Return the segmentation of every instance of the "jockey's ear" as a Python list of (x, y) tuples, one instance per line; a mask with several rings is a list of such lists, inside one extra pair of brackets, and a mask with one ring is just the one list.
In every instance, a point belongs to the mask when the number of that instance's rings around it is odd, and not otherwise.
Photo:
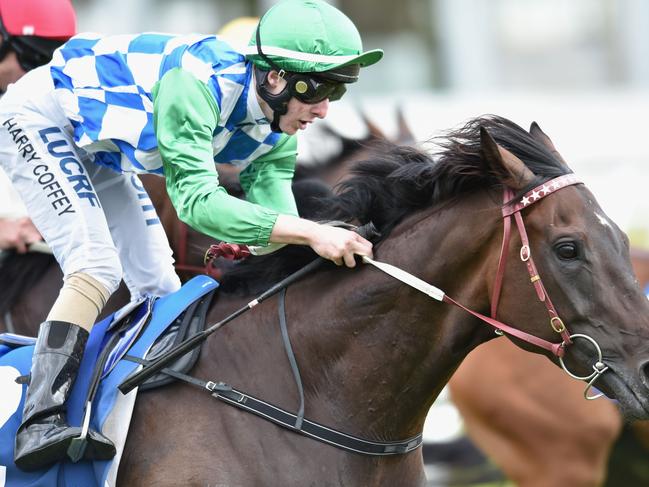
[(484, 161), (505, 185), (515, 190), (521, 190), (531, 185), (536, 177), (533, 172), (526, 166), (522, 160), (506, 149), (497, 144), (484, 127), (480, 127), (481, 141), (481, 149)]
[(540, 127), (536, 122), (532, 122), (530, 129), (530, 135), (536, 140), (543, 144), (555, 157), (559, 161), (567, 167), (569, 166), (566, 162), (556, 149), (553, 143), (547, 134), (544, 133)]

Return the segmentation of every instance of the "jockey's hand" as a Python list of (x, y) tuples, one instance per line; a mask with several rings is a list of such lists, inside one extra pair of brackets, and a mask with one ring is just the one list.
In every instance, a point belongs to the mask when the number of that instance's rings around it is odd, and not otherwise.
[(319, 228), (315, 231), (310, 245), (317, 254), (332, 261), (338, 265), (345, 265), (348, 267), (355, 267), (356, 263), (354, 255), (362, 255), (372, 257), (372, 244), (357, 233), (342, 228), (325, 225), (318, 225)]
[(345, 265), (349, 267), (355, 267), (356, 263), (354, 255), (361, 255), (372, 257), (372, 244), (355, 232), (336, 227), (318, 224), (314, 222), (296, 217), (285, 215), (279, 215), (271, 234), (270, 242), (278, 243), (307, 244), (321, 257), (331, 260), (338, 265)]
[(14, 249), (19, 253), (26, 253), (29, 245), (35, 242), (41, 241), (42, 237), (29, 218), (24, 217), (19, 219), (0, 218), (0, 250), (7, 250)]

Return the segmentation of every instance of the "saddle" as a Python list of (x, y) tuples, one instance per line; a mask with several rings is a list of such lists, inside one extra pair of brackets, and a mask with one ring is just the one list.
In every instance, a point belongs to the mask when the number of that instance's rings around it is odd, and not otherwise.
[[(150, 322), (153, 298), (146, 298), (136, 302), (136, 307), (132, 303), (115, 314), (106, 331), (113, 332), (103, 349), (94, 367), (93, 376), (94, 380), (102, 380), (121, 359), (130, 360), (139, 363), (138, 357), (127, 353)], [(205, 329), (206, 314), (216, 290), (212, 290), (192, 303), (174, 320), (165, 328), (143, 358), (146, 361), (154, 360), (190, 336)], [(183, 374), (191, 370), (199, 358), (201, 349), (197, 347), (170, 364), (168, 368), (175, 372)], [(33, 346), (36, 342), (36, 338), (12, 333), (0, 333), (0, 344), (10, 349), (26, 346)], [(140, 392), (157, 388), (169, 384), (177, 379), (166, 373), (160, 373), (149, 378), (138, 387)], [(26, 376), (20, 376), (18, 382), (27, 383)]]
[[(35, 338), (11, 334), (0, 334), (0, 391), (9, 391), (16, 400), (11, 406), (11, 411), (0, 411), (0, 467), (0, 479), (4, 473), (5, 482), (2, 487), (14, 487), (28, 485), (114, 485), (121, 455), (126, 439), (137, 392), (149, 390), (167, 384), (176, 379), (165, 373), (153, 376), (132, 393), (125, 396), (118, 392), (117, 387), (124, 379), (140, 367), (140, 363), (157, 357), (187, 337), (204, 329), (207, 311), (218, 286), (217, 282), (207, 276), (198, 276), (188, 282), (177, 292), (159, 299), (147, 298), (131, 304), (95, 325), (91, 332), (81, 364), (78, 376), (67, 403), (68, 421), (71, 426), (80, 426), (87, 423), (113, 440), (118, 448), (118, 454), (112, 461), (98, 462), (61, 463), (39, 472), (22, 472), (13, 465), (13, 446), (15, 433), (20, 423), (25, 387), (20, 385), (29, 373)], [(200, 352), (200, 347), (175, 361), (168, 369), (183, 373), (189, 371), (197, 361)]]

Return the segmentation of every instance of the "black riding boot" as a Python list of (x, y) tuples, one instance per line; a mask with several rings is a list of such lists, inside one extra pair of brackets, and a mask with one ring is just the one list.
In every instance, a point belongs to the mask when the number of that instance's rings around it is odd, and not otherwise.
[[(37, 470), (66, 459), (68, 448), (73, 439), (81, 435), (81, 428), (68, 426), (65, 411), (65, 404), (77, 375), (80, 363), (89, 334), (85, 329), (73, 324), (56, 321), (49, 321), (41, 324), (34, 352), (29, 385), (23, 409), (23, 421), (16, 435), (14, 459), (17, 466), (26, 471)], [(115, 446), (111, 441), (95, 431), (90, 431), (87, 436), (86, 459), (108, 460), (115, 455)]]

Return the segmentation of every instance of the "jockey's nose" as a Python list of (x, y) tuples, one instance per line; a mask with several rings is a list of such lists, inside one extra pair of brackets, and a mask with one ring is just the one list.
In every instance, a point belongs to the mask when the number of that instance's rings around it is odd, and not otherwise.
[(325, 99), (320, 102), (311, 106), (311, 112), (319, 118), (324, 119), (328, 113), (329, 103), (329, 99)]

